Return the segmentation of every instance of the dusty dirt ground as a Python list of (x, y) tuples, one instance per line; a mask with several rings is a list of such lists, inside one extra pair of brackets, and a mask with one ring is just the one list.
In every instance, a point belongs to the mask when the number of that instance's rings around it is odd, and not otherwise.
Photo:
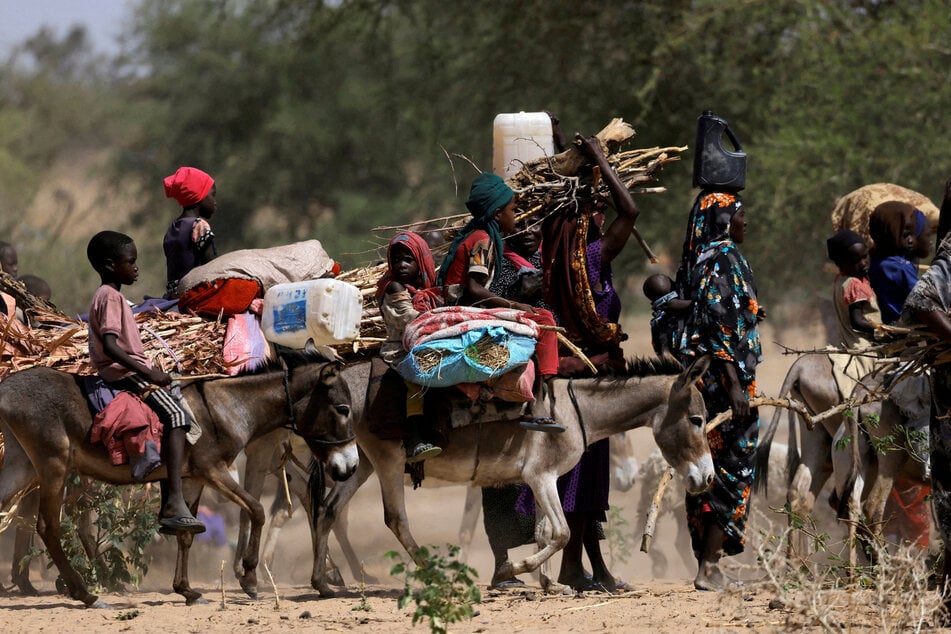
[[(230, 570), (231, 547), (195, 546), (192, 551), (192, 586), (204, 593), (209, 604), (188, 607), (171, 589), (175, 542), (164, 538), (154, 548), (155, 559), (140, 589), (122, 594), (102, 594), (112, 609), (89, 610), (55, 592), (54, 573), (34, 562), (33, 577), (41, 595), (26, 598), (14, 592), (0, 595), (0, 629), (4, 632), (116, 631), (155, 632), (327, 631), (391, 632), (411, 630), (412, 609), (396, 607), (402, 581), (388, 575), (391, 562), (383, 557), (388, 550), (400, 551), (399, 544), (383, 523), (378, 484), (373, 477), (356, 496), (350, 512), (351, 537), (368, 573), (380, 580), (363, 586), (345, 569), (348, 586), (334, 599), (319, 599), (309, 585), (311, 561), (310, 542), (303, 513), (297, 512), (284, 530), (273, 569), (279, 596), (279, 605), (262, 569), (259, 573), (260, 599), (251, 601), (240, 589)], [(534, 578), (525, 574), (526, 588), (499, 592), (486, 589), (493, 563), (480, 520), (467, 561), (478, 571), (483, 600), (474, 619), (451, 625), (450, 631), (495, 633), (557, 631), (595, 632), (722, 631), (755, 628), (783, 630), (796, 615), (770, 602), (777, 597), (767, 586), (751, 583), (736, 593), (696, 592), (691, 584), (696, 568), (685, 539), (682, 516), (662, 515), (651, 555), (638, 552), (647, 507), (643, 498), (653, 493), (655, 481), (640, 482), (627, 492), (612, 493), (612, 502), (627, 522), (628, 543), (611, 555), (607, 541), (601, 544), (615, 575), (631, 584), (632, 591), (617, 595), (595, 593), (573, 596), (545, 596)], [(465, 492), (458, 486), (407, 491), (409, 517), (418, 543), (442, 546), (457, 542)], [(763, 336), (766, 360), (759, 372), (761, 392), (775, 396), (793, 357), (782, 355), (777, 340), (791, 347), (809, 348), (818, 343), (819, 332), (777, 333), (766, 327)], [(878, 630), (861, 597), (842, 597), (841, 623), (867, 631)], [(769, 510), (770, 504), (781, 504), (781, 499), (754, 500), (754, 531), (759, 535), (775, 532), (785, 519)], [(735, 559), (734, 572), (750, 580), (763, 576), (753, 551)], [(0, 541), (0, 567), (4, 588), (9, 580), (10, 535)], [(635, 430), (643, 459), (655, 448), (648, 430)], [(634, 341), (630, 353), (646, 353), (646, 341)], [(223, 594), (220, 582), (221, 559), (226, 559)], [(336, 543), (331, 539), (334, 559), (344, 561)], [(237, 527), (229, 520), (229, 538), (234, 539)], [(532, 551), (530, 546), (512, 552), (514, 556)], [(219, 506), (230, 520), (234, 511)], [(558, 555), (550, 568), (557, 574)], [(772, 412), (762, 411), (764, 422)]]

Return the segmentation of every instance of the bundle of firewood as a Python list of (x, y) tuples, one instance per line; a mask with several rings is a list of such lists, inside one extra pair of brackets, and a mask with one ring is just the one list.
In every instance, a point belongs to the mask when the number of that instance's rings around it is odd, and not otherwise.
[[(136, 314), (145, 351), (155, 364), (170, 372), (179, 371), (190, 376), (223, 374), (226, 368), (221, 354), (226, 325), (219, 321), (211, 321), (195, 316), (155, 311)], [(0, 365), (0, 381), (13, 372), (35, 366), (44, 366), (79, 374), (94, 374), (88, 355), (88, 325), (56, 311), (34, 309), (28, 311), (32, 327), (20, 332), (8, 331), (7, 340), (17, 350), (16, 354), (5, 354)]]
[[(519, 171), (507, 181), (514, 191), (520, 219), (531, 216), (542, 217), (561, 212), (573, 213), (579, 208), (579, 196), (596, 196), (607, 200), (611, 197), (608, 187), (595, 171), (588, 177), (582, 178), (579, 174), (590, 161), (575, 144), (565, 151), (550, 157), (544, 157), (525, 163)], [(600, 140), (604, 154), (626, 188), (634, 195), (663, 193), (667, 189), (655, 185), (664, 166), (680, 159), (680, 153), (686, 151), (686, 146), (639, 148), (622, 150), (622, 146), (634, 138), (633, 127), (616, 117), (595, 136)], [(374, 228), (374, 232), (388, 240), (395, 231), (410, 230), (425, 234), (439, 232), (449, 241), (471, 218), (468, 212), (409, 224)], [(650, 260), (655, 263), (657, 259), (635, 229), (634, 234)], [(444, 254), (449, 243), (433, 248), (434, 255)]]
[[(555, 213), (563, 209), (574, 209), (577, 204), (577, 195), (581, 182), (577, 175), (589, 161), (577, 146), (573, 145), (565, 151), (552, 157), (541, 158), (527, 163), (509, 180), (510, 186), (516, 190), (516, 199), (521, 210), (530, 213)], [(686, 151), (686, 147), (660, 147), (620, 150), (621, 146), (634, 137), (634, 128), (617, 117), (596, 135), (609, 162), (618, 174), (621, 181), (632, 194), (661, 193), (666, 189), (662, 187), (646, 187), (655, 182), (664, 165), (679, 160), (679, 153)], [(586, 185), (594, 188), (596, 194), (610, 198), (610, 192), (602, 180), (593, 177)]]

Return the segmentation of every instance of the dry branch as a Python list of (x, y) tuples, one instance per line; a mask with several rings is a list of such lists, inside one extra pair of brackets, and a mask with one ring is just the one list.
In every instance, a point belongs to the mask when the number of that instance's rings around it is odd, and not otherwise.
[(641, 543), (640, 550), (645, 553), (649, 552), (655, 532), (657, 519), (659, 515), (664, 494), (675, 473), (673, 467), (668, 467), (662, 475), (659, 481), (648, 510), (646, 523)]
[[(817, 424), (827, 419), (864, 404), (883, 399), (885, 394), (877, 392), (867, 392), (858, 399), (848, 399), (829, 409), (813, 415), (804, 404), (794, 399), (788, 398), (774, 398), (759, 396), (750, 400), (750, 407), (770, 406), (781, 407), (795, 411), (800, 414), (805, 421), (809, 430), (814, 429)], [(728, 410), (718, 414), (707, 423), (706, 430), (708, 434), (719, 425), (732, 418), (732, 411)]]

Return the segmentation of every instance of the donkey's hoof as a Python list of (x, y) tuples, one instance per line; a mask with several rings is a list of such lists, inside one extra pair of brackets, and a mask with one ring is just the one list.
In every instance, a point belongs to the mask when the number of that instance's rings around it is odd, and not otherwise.
[(183, 595), (186, 601), (186, 606), (196, 605), (200, 605), (204, 600), (201, 593), (189, 589), (184, 591), (175, 589), (176, 591)]
[(206, 605), (209, 603), (201, 594), (191, 599), (186, 599), (186, 606), (201, 605)]
[(111, 605), (100, 599), (98, 597), (92, 596), (90, 602), (84, 602), (87, 608), (96, 609), (110, 609), (113, 607)]
[(21, 595), (26, 596), (37, 596), (40, 594), (37, 590), (28, 579), (24, 580), (18, 580), (14, 582), (19, 591)]
[(333, 598), (337, 596), (337, 593), (328, 586), (330, 585), (322, 584), (313, 585), (321, 598)]
[(241, 580), (240, 583), (242, 589), (246, 594), (250, 598), (256, 600), (258, 597), (257, 584), (256, 580), (251, 581), (247, 581)]

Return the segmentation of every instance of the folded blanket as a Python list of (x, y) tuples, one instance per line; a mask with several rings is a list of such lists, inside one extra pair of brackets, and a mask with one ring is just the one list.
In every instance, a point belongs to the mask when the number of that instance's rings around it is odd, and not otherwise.
[(447, 306), (424, 312), (407, 326), (404, 332), (403, 344), (406, 350), (433, 340), (457, 337), (470, 331), (492, 328), (502, 328), (515, 335), (537, 339), (539, 335), (538, 325), (526, 316), (523, 311), (505, 308), (496, 308), (486, 309), (464, 306)]
[(203, 282), (210, 282), (223, 279), (238, 279), (253, 280), (262, 285), (264, 291), (277, 284), (321, 278), (333, 269), (335, 262), (325, 251), (318, 240), (308, 240), (301, 242), (261, 249), (246, 249), (224, 253), (207, 263), (193, 269), (183, 277), (179, 283), (178, 291), (179, 295)]

